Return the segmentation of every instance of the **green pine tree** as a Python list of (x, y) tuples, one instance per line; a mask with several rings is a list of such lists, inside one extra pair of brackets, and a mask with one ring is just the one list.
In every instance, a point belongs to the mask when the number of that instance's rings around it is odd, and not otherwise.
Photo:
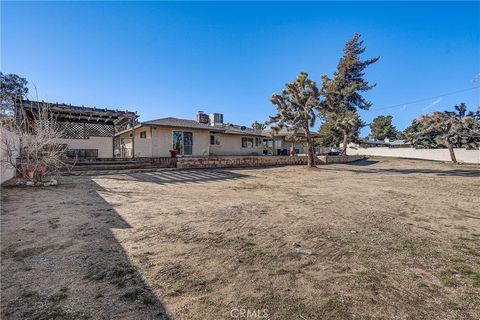
[[(372, 89), (375, 85), (370, 83), (364, 79), (364, 71), (366, 67), (378, 61), (379, 57), (366, 60), (361, 60), (361, 56), (365, 50), (364, 46), (359, 34), (355, 34), (352, 39), (347, 42), (343, 51), (344, 53), (338, 64), (337, 69), (331, 79), (326, 76), (322, 76), (322, 93), (325, 97), (320, 111), (327, 120), (337, 124), (346, 123), (352, 123), (352, 119), (358, 117), (358, 112), (355, 116), (352, 112), (356, 112), (357, 109), (367, 110), (372, 106), (372, 102), (363, 97), (362, 94)], [(343, 147), (345, 155), (348, 141), (361, 128), (349, 126), (348, 130), (354, 130), (351, 132), (345, 132), (343, 136)], [(355, 121), (359, 125), (363, 123), (360, 121)], [(345, 131), (344, 127), (341, 131)]]
[(375, 117), (370, 125), (371, 132), (370, 135), (372, 137), (379, 140), (383, 140), (386, 138), (393, 139), (397, 136), (397, 131), (395, 127), (392, 123), (392, 119), (393, 119), (391, 115), (385, 116), (382, 115)]

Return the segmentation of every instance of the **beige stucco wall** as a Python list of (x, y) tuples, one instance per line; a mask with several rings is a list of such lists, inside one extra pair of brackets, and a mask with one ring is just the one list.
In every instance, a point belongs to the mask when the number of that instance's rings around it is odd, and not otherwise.
[[(277, 150), (279, 149), (284, 150), (282, 149), (290, 150), (291, 145), (292, 147), (292, 142), (285, 139), (285, 137), (278, 137), (276, 138), (275, 139), (275, 149)], [(299, 154), (306, 154), (306, 148), (304, 147), (304, 143), (299, 141), (295, 141), (297, 142), (293, 142), (293, 147), (294, 145), (295, 149), (299, 149)], [(272, 139), (270, 138), (266, 138), (270, 140)]]
[[(419, 159), (442, 161), (451, 161), (448, 149), (426, 149), (404, 148), (373, 147), (371, 148), (361, 148), (350, 145), (347, 150), (347, 155), (368, 155), (373, 156), (396, 157)], [(473, 163), (480, 164), (480, 150), (467, 150), (463, 148), (455, 148), (454, 150), (457, 161), (467, 163)]]
[(259, 146), (255, 146), (255, 137), (253, 137), (254, 141), (253, 148), (242, 148), (242, 135), (236, 135), (220, 134), (220, 145), (209, 145), (210, 149), (210, 155), (263, 155), (263, 142), (260, 143)]
[(181, 128), (167, 128), (159, 127), (152, 129), (152, 157), (165, 157), (170, 156), (170, 152), (168, 151), (172, 149), (172, 139), (173, 131), (192, 132), (193, 138), (193, 145), (192, 156), (204, 156), (208, 155), (209, 149), (209, 131), (207, 130), (179, 129)]
[[(299, 153), (301, 154), (305, 154), (307, 153), (307, 149), (302, 142), (297, 142), (293, 142), (293, 144), (295, 149), (299, 149)], [(292, 145), (292, 142), (286, 141), (284, 142), (283, 143), (283, 149), (285, 149), (289, 150)]]
[[(142, 127), (135, 130), (135, 157), (152, 157), (152, 128), (148, 127)], [(125, 146), (128, 150), (128, 153), (130, 153), (132, 147), (131, 138), (131, 130), (119, 136), (123, 141)], [(146, 130), (146, 138), (140, 138), (140, 133)]]
[(98, 149), (98, 158), (113, 158), (113, 137), (97, 137), (93, 136), (87, 139), (57, 139), (56, 142), (63, 144), (67, 144), (68, 149)]
[[(172, 146), (172, 136), (174, 131), (192, 132), (193, 138), (193, 151), (192, 149), (193, 156), (207, 156), (209, 153), (209, 143), (210, 135), (208, 130), (199, 130), (179, 128), (155, 127), (143, 127), (135, 129), (135, 157), (169, 157)], [(131, 141), (130, 132), (127, 132), (121, 135), (125, 142), (125, 146), (127, 149), (131, 149)], [(146, 138), (140, 138), (140, 132), (146, 131)]]
[(2, 184), (6, 181), (10, 180), (16, 176), (16, 170), (13, 166), (8, 163), (7, 150), (10, 150), (12, 153), (13, 162), (18, 156), (18, 151), (20, 148), (19, 136), (3, 128), (0, 128), (0, 141), (1, 145), (0, 152), (1, 161), (0, 184)]
[[(173, 131), (177, 131), (192, 132), (193, 136), (193, 156), (224, 155), (251, 155), (255, 154), (259, 155), (263, 154), (263, 145), (261, 142), (259, 146), (253, 146), (253, 148), (243, 148), (241, 143), (242, 135), (232, 135), (220, 134), (220, 145), (210, 145), (210, 131), (206, 130), (184, 129), (180, 128), (154, 127), (143, 127), (135, 129), (135, 157), (169, 157), (172, 146), (172, 137)], [(126, 132), (120, 136), (124, 139), (125, 147), (131, 150), (131, 141), (130, 132)], [(140, 138), (140, 132), (146, 131), (146, 138)]]

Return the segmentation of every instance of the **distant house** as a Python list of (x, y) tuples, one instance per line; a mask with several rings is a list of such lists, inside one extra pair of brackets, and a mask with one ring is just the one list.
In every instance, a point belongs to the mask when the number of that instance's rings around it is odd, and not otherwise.
[(116, 134), (120, 143), (116, 146), (115, 155), (123, 157), (168, 157), (172, 154), (169, 150), (175, 150), (178, 156), (201, 156), (224, 155), (263, 155), (263, 134), (247, 127), (223, 122), (223, 114), (215, 113), (208, 115), (199, 110), (195, 120), (174, 118), (174, 117), (163, 118), (139, 123), (133, 127)]
[[(273, 131), (269, 129), (263, 131), (264, 137), (265, 135), (264, 142), (265, 146), (269, 154), (278, 155), (290, 155), (290, 151), (293, 146), (296, 154), (307, 154), (306, 141), (305, 136), (303, 132), (297, 131), (294, 132), (287, 128), (283, 128), (277, 131)], [(311, 137), (314, 139), (320, 136), (317, 132), (311, 132)], [(319, 148), (316, 148), (316, 153), (319, 153)]]
[(387, 138), (383, 140), (370, 139), (366, 138), (361, 140), (357, 143), (358, 146), (364, 148), (378, 147), (399, 148), (411, 148), (412, 146), (413, 145), (409, 142), (405, 140), (391, 140)]

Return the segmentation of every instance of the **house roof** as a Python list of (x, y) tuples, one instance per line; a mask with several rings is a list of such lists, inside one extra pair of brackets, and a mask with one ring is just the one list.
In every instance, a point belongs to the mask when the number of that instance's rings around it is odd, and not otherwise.
[(389, 144), (387, 143), (382, 140), (371, 140), (366, 139), (358, 141), (362, 144), (375, 145), (385, 145)]
[[(194, 120), (183, 119), (171, 117), (163, 118), (144, 122), (142, 122), (141, 125), (152, 126), (159, 126), (176, 127), (206, 130), (211, 130), (216, 127), (214, 127), (206, 124), (200, 123)], [(215, 130), (223, 131), (223, 129), (219, 128)]]
[[(284, 128), (286, 127), (282, 128), (276, 132), (274, 132), (274, 136), (277, 137), (282, 137), (293, 136), (301, 138), (306, 136), (305, 135), (305, 134), (299, 130), (295, 131), (290, 128)], [(264, 136), (270, 136), (270, 134), (272, 130), (268, 129), (263, 131)], [(311, 132), (311, 137), (316, 138), (314, 137), (318, 137), (322, 136), (318, 133), (316, 132)]]
[(261, 132), (256, 131), (252, 128), (250, 128), (243, 126), (228, 123), (221, 127), (225, 130), (226, 135), (227, 134), (246, 135), (259, 136), (263, 136), (265, 135)]
[(412, 144), (408, 141), (404, 140), (392, 140), (394, 141), (390, 141), (390, 145), (403, 145)]
[(374, 140), (364, 139), (359, 142), (363, 144), (376, 145), (390, 145), (395, 146), (408, 145), (411, 143), (405, 140), (392, 140), (386, 141), (388, 140)]
[[(142, 122), (134, 127), (137, 128), (144, 126), (169, 127), (176, 128), (195, 129), (212, 131), (219, 132), (226, 134), (242, 135), (247, 136), (264, 136), (263, 134), (255, 131), (254, 129), (243, 126), (228, 123), (221, 125), (212, 125), (200, 123), (194, 120), (176, 118), (174, 117), (168, 117)], [(129, 131), (132, 129), (128, 129), (116, 134), (119, 135)]]

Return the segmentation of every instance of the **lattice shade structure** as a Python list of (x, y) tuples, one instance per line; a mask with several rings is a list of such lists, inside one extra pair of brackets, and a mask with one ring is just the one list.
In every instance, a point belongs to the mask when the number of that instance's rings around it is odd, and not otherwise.
[[(115, 129), (113, 125), (111, 125), (100, 123), (83, 123), (75, 122), (55, 121), (53, 125), (55, 126), (54, 131), (61, 133), (61, 138), (72, 139), (87, 139), (92, 136), (103, 137), (110, 137), (114, 136)], [(35, 128), (41, 127), (45, 125), (42, 121), (35, 120), (34, 125)]]
[[(91, 137), (107, 137), (112, 138), (112, 156), (114, 156), (113, 151), (115, 133), (132, 127), (136, 124), (138, 116), (135, 112), (124, 111), (93, 107), (75, 106), (64, 104), (43, 102), (26, 100), (16, 102), (16, 115), (17, 121), (24, 123), (28, 123), (26, 130), (34, 132), (36, 128), (53, 125), (55, 131), (60, 133), (63, 139), (88, 139)], [(52, 120), (45, 123), (45, 120), (40, 120), (35, 116), (41, 110), (47, 109), (49, 116)], [(89, 150), (91, 142), (83, 142), (83, 145), (87, 144), (86, 148), (81, 152), (76, 152), (81, 155), (84, 150)], [(93, 151), (87, 153), (92, 157), (96, 153)], [(69, 150), (74, 150), (74, 147), (70, 147)], [(104, 150), (104, 147), (98, 147), (99, 149)]]
[(65, 104), (41, 102), (37, 101), (24, 100), (17, 102), (16, 107), (21, 108), (28, 114), (35, 112), (40, 108), (47, 107), (49, 111), (58, 122), (81, 123), (99, 123), (117, 126), (121, 126), (138, 117), (135, 112), (124, 111), (107, 109), (108, 108), (102, 108), (78, 106), (74, 106)]

